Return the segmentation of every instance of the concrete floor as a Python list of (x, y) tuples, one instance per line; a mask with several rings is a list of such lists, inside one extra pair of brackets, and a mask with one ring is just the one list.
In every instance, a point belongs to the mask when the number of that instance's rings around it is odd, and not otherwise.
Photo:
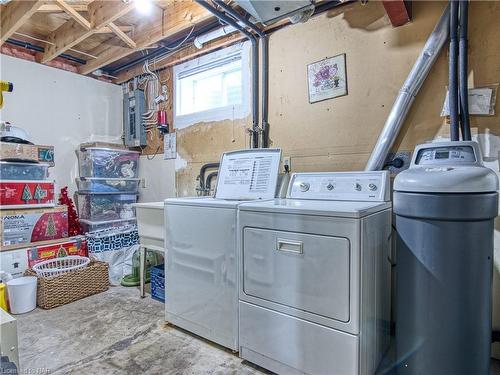
[[(109, 374), (188, 374), (193, 375), (202, 374), (223, 375), (227, 374), (256, 375), (268, 373), (242, 360), (232, 353), (164, 323), (164, 305), (150, 298), (140, 299), (136, 288), (111, 287), (109, 291), (51, 310), (37, 309), (27, 314), (17, 316), (21, 366), (25, 373), (49, 374), (90, 374), (94, 375)], [(500, 375), (500, 361), (493, 360), (490, 375)]]
[(211, 374), (216, 375), (229, 374), (256, 375), (265, 373), (229, 352), (196, 337), (164, 324), (164, 305), (150, 298), (140, 299), (138, 290), (134, 288), (112, 287), (109, 291), (51, 310), (37, 309), (27, 314), (17, 316), (21, 367), (25, 369), (39, 369), (37, 374), (48, 373), (47, 368), (53, 374), (135, 374)]

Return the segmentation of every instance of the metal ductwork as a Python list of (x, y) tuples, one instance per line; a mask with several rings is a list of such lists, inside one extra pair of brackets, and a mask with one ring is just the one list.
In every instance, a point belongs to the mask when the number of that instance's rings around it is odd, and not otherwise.
[(448, 5), (444, 11), (438, 23), (428, 39), (423, 49), (399, 92), (384, 126), (365, 168), (366, 171), (379, 170), (383, 168), (386, 159), (397, 137), (411, 107), (416, 96), (449, 36), (450, 6)]
[[(265, 25), (268, 25), (276, 22), (284, 18), (296, 16), (296, 17), (290, 19), (295, 19), (295, 22), (305, 22), (314, 11), (314, 6), (311, 0), (276, 1), (248, 0), (234, 0), (238, 5), (255, 18), (255, 20)], [(299, 17), (295, 15), (302, 13)]]

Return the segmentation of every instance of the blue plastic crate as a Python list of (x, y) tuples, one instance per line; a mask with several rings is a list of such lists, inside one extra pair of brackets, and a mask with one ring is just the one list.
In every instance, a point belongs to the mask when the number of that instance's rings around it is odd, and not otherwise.
[(151, 292), (152, 298), (161, 302), (165, 303), (165, 271), (163, 263), (162, 265), (158, 265), (151, 268)]

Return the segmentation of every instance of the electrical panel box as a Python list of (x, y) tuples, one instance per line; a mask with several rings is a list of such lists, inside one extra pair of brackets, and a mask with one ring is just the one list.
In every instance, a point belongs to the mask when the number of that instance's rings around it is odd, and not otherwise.
[(132, 147), (147, 146), (146, 134), (146, 130), (143, 123), (143, 115), (145, 112), (145, 95), (143, 90), (136, 89), (124, 93), (123, 105), (124, 117), (124, 141), (125, 145)]

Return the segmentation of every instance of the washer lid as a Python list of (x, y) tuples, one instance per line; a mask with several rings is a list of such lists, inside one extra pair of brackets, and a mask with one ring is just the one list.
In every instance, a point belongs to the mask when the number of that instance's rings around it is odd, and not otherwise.
[(310, 200), (300, 199), (291, 199), (276, 199), (269, 201), (262, 201), (258, 202), (244, 203), (239, 206), (239, 211), (247, 211), (290, 214), (309, 215), (337, 217), (354, 218), (359, 218), (387, 209), (391, 207), (391, 202), (343, 201)]
[(241, 204), (245, 202), (252, 202), (249, 200), (231, 200), (219, 199), (211, 197), (187, 197), (183, 198), (170, 198), (165, 200), (165, 206), (173, 205), (190, 206), (211, 207), (226, 208), (231, 209), (235, 209)]
[(455, 142), (431, 143), (417, 146), (409, 169), (398, 174), (394, 182), (394, 190), (404, 192), (449, 193), (470, 193), (493, 192), (498, 190), (498, 178), (495, 172), (484, 166), (479, 146), (476, 142), (468, 141)]

